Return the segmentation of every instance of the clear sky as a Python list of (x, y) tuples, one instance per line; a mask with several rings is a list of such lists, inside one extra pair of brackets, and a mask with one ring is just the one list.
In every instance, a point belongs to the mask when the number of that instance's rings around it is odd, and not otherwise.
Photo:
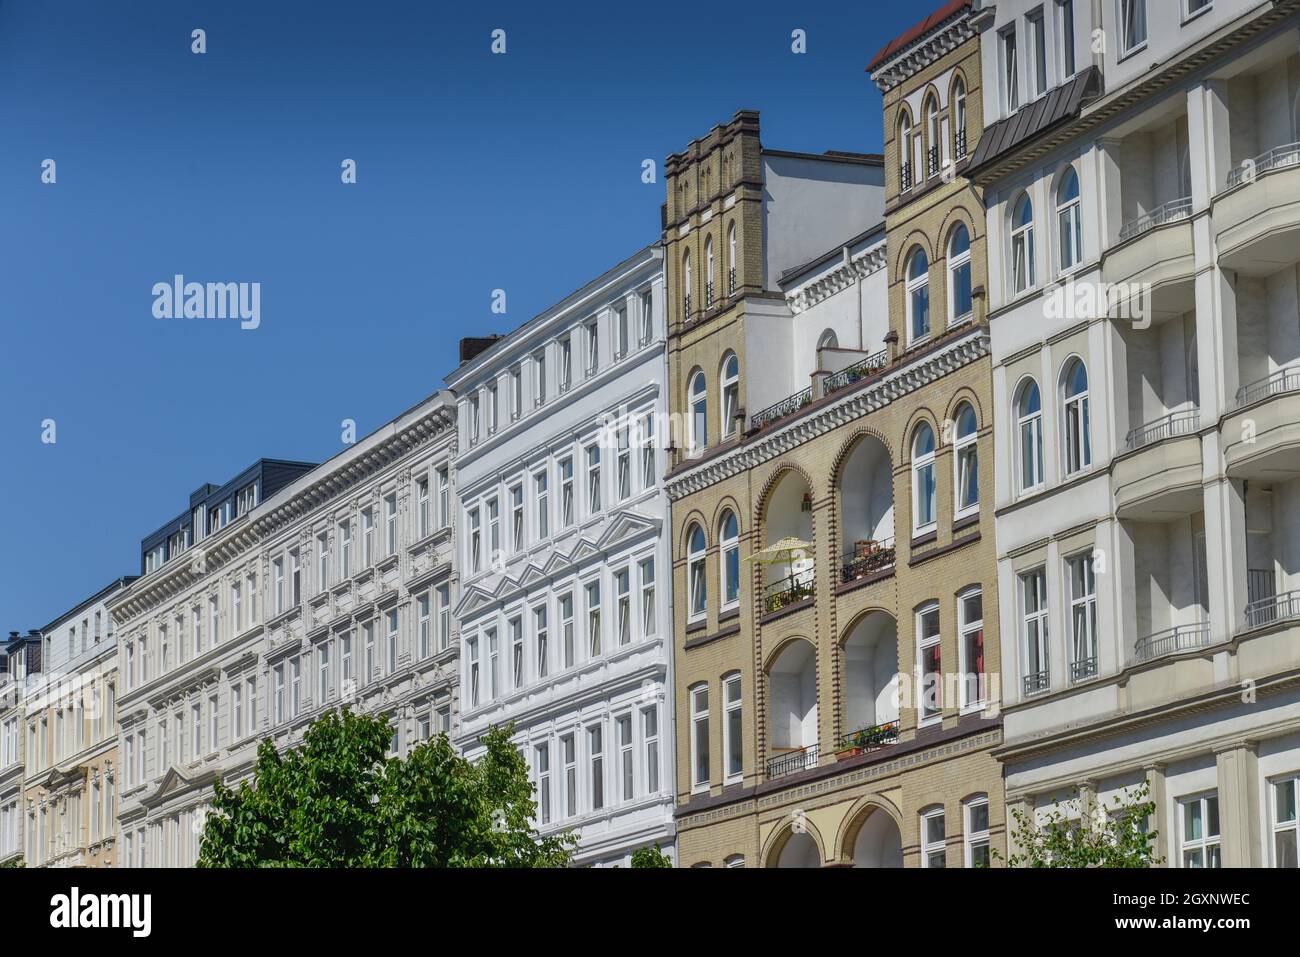
[[(642, 159), (661, 160), (740, 108), (760, 110), (764, 145), (785, 150), (881, 150), (881, 99), (863, 69), (878, 47), (938, 6), (857, 2), (711, 4), (395, 2), (0, 0), (0, 563), (0, 630), (39, 628), (119, 575), (137, 573), (139, 539), (187, 507), (189, 493), (204, 482), (223, 483), (260, 457), (321, 461), (342, 449), (340, 422), (349, 417), (363, 436), (438, 388), (455, 364), (458, 338), (509, 330), (657, 237), (664, 183), (642, 184)], [(179, 274), (201, 282), (261, 282), (261, 327), (242, 331), (235, 322), (154, 319), (152, 287)], [(491, 291), (506, 290), (508, 315), (491, 313)], [(494, 28), (506, 30), (506, 54), (489, 52)], [(206, 30), (207, 53), (190, 52), (194, 28)], [(356, 185), (339, 181), (345, 158), (357, 163)], [(807, 31), (807, 53), (790, 52), (794, 29)], [(41, 183), (45, 159), (55, 160), (56, 183)], [(56, 442), (41, 442), (45, 419), (54, 419)]]

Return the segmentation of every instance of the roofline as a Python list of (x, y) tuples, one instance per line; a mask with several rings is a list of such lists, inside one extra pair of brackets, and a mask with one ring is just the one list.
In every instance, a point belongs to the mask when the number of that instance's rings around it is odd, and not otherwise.
[(845, 249), (854, 246), (878, 233), (883, 236), (887, 224), (882, 220), (875, 225), (853, 237), (841, 243), (837, 244), (821, 255), (801, 265), (789, 268), (776, 279), (778, 286), (783, 286), (788, 282), (814, 269), (818, 266), (835, 259)]
[(56, 628), (83, 610), (98, 602), (113, 591), (126, 587), (141, 576), (135, 575), (124, 575), (114, 580), (93, 595), (57, 617), (48, 624), (39, 629), (42, 635)]
[(873, 74), (888, 62), (908, 53), (945, 27), (963, 16), (969, 16), (978, 12), (976, 0), (950, 0), (883, 45), (865, 68), (865, 72)]
[(883, 167), (884, 163), (883, 154), (875, 153), (862, 153), (846, 151), (827, 151), (823, 153), (816, 153), (776, 149), (771, 149), (763, 147), (760, 155), (787, 158)]

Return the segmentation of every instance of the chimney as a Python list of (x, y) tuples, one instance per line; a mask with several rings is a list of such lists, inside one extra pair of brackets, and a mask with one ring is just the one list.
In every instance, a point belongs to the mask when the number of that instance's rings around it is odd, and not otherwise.
[(460, 340), (460, 363), (463, 364), (473, 359), (490, 347), (502, 337), (498, 334), (494, 334), (487, 337), (465, 337)]

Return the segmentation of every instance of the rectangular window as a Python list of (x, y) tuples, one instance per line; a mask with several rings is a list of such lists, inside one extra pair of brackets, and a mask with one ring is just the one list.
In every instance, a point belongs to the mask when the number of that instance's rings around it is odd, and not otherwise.
[(285, 677), (285, 667), (282, 663), (274, 668), (274, 712), (276, 723), (281, 724), (286, 720)]
[(593, 321), (586, 326), (585, 332), (587, 365), (586, 364), (586, 376), (590, 377), (595, 375), (599, 367), (599, 347), (598, 324)]
[(921, 815), (921, 866), (928, 868), (946, 868), (946, 838), (944, 810), (940, 808), (926, 812)]
[(362, 567), (371, 567), (374, 557), (374, 542), (375, 526), (373, 510), (368, 508), (361, 512), (362, 524)]
[(397, 497), (394, 492), (385, 498), (386, 532), (386, 540), (387, 554), (391, 556), (397, 553), (398, 543)]
[(329, 586), (329, 554), (328, 533), (321, 533), (316, 538), (318, 560), (317, 575), (317, 594), (325, 593)]
[(373, 622), (366, 622), (363, 626), (363, 647), (364, 659), (363, 663), (364, 671), (362, 678), (366, 684), (374, 680), (378, 674), (378, 661)]
[(573, 460), (570, 456), (560, 461), (561, 497), (561, 528), (567, 528), (574, 524)]
[(961, 706), (965, 708), (978, 706), (984, 702), (987, 688), (985, 666), (984, 631), (982, 617), (982, 592), (977, 588), (962, 593), (957, 599), (958, 610), (959, 644), (961, 659), (962, 681)]
[(563, 659), (563, 667), (568, 668), (574, 665), (576, 656), (574, 623), (573, 598), (572, 594), (567, 594), (559, 597), (559, 614), (562, 633)]
[(522, 688), (524, 681), (524, 648), (523, 627), (522, 618), (513, 618), (509, 623), (511, 650), (511, 688), (516, 689)]
[(418, 616), (418, 631), (419, 655), (421, 659), (428, 657), (432, 651), (432, 638), (431, 601), (429, 593), (425, 593), (417, 598)]
[(213, 596), (209, 602), (209, 616), (211, 641), (214, 646), (220, 643), (220, 626), (219, 605), (217, 597)]
[(935, 603), (920, 609), (916, 615), (916, 633), (918, 661), (918, 700), (920, 704), (920, 720), (924, 721), (936, 718), (941, 714), (942, 707), (943, 677), (941, 667), (940, 634), (940, 619), (939, 606)]
[(301, 673), (301, 659), (298, 655), (290, 660), (290, 698), (291, 716), (295, 718), (300, 715), (302, 702)]
[(255, 573), (251, 573), (246, 577), (247, 591), (248, 619), (249, 626), (255, 626), (258, 622), (258, 601), (257, 578)]
[(536, 674), (539, 679), (547, 677), (549, 669), (548, 626), (548, 610), (546, 606), (540, 606), (533, 610), (536, 660)]
[(1021, 575), (1020, 583), (1025, 664), (1023, 678), (1023, 689), (1025, 696), (1047, 690), (1050, 686), (1048, 655), (1048, 614), (1045, 569), (1039, 568)]
[(643, 730), (642, 735), (646, 766), (646, 786), (648, 794), (657, 794), (659, 790), (659, 750), (658, 711), (657, 707), (652, 705), (642, 711), (642, 722)]
[(589, 514), (598, 514), (601, 509), (601, 460), (600, 449), (598, 445), (592, 445), (586, 449), (587, 475), (587, 505)]
[(510, 489), (511, 513), (511, 542), (513, 552), (520, 552), (524, 546), (524, 493), (522, 485), (517, 485)]
[(588, 728), (588, 742), (590, 765), (590, 778), (591, 810), (595, 811), (604, 808), (604, 792), (605, 786), (603, 740), (603, 728), (599, 724)]
[(417, 510), (418, 522), (418, 534), (421, 539), (428, 535), (431, 530), (429, 478), (425, 476), (418, 479), (416, 485)]
[(620, 646), (630, 643), (631, 639), (630, 625), (631, 611), (631, 581), (629, 569), (624, 569), (615, 573), (616, 599), (616, 618), (617, 640)]
[(1070, 583), (1071, 627), (1071, 682), (1082, 681), (1097, 674), (1098, 657), (1096, 591), (1096, 583), (1091, 551), (1084, 554), (1067, 559), (1067, 571)]
[(643, 489), (650, 489), (656, 486), (658, 477), (655, 448), (655, 438), (653, 418), (653, 414), (649, 414), (642, 421), (641, 428), (640, 443), (642, 463), (642, 475)]
[(1039, 96), (1047, 91), (1046, 36), (1043, 12), (1041, 8), (1028, 14), (1026, 18), (1029, 46), (1028, 52), (1029, 60), (1029, 77), (1031, 85), (1031, 99)]
[(1001, 58), (1003, 91), (1003, 101), (1007, 113), (1014, 112), (1019, 106), (1018, 73), (1016, 37), (1014, 28), (1010, 28), (1001, 33)]
[(599, 581), (590, 583), (586, 587), (587, 633), (589, 644), (589, 657), (596, 659), (602, 652), (601, 590)]
[(247, 696), (247, 734), (251, 736), (257, 733), (259, 728), (258, 719), (257, 681), (255, 677), (247, 680), (246, 684)]
[(969, 868), (986, 868), (990, 866), (989, 806), (987, 799), (974, 799), (964, 805), (965, 823), (964, 830), (965, 866)]
[(691, 782), (694, 790), (707, 790), (710, 781), (709, 746), (709, 709), (707, 684), (691, 689), (690, 696), (692, 731), (691, 736), (691, 763), (692, 771)]
[(1297, 858), (1298, 832), (1297, 805), (1297, 792), (1300, 788), (1300, 776), (1292, 775), (1282, 779), (1271, 782), (1272, 802), (1273, 866), (1279, 868), (1297, 868), (1300, 864)]
[(653, 338), (654, 333), (653, 318), (653, 304), (651, 291), (641, 292), (640, 298), (641, 338), (639, 344), (643, 346), (648, 345)]
[(620, 359), (627, 354), (629, 345), (629, 330), (627, 309), (625, 305), (620, 305), (615, 307), (614, 315), (616, 359)]
[(446, 650), (450, 645), (451, 624), (450, 613), (449, 586), (444, 584), (437, 589), (439, 618), (438, 623), (438, 651)]
[(1121, 20), (1121, 55), (1128, 55), (1146, 44), (1147, 37), (1146, 10), (1146, 0), (1119, 0)]
[(538, 812), (541, 825), (548, 825), (551, 821), (551, 774), (549, 758), (549, 747), (546, 743), (536, 746), (535, 753), (535, 762), (538, 781)]
[(487, 666), (488, 700), (495, 700), (499, 694), (499, 651), (497, 630), (494, 628), (487, 631), (487, 639), (488, 661)]
[(574, 817), (577, 812), (577, 768), (576, 743), (574, 735), (570, 734), (560, 738), (563, 777), (564, 805), (566, 817)]
[(322, 643), (317, 652), (318, 674), (318, 695), (317, 706), (323, 706), (328, 702), (332, 685), (331, 674), (330, 647), (328, 643)]
[(642, 630), (642, 637), (650, 637), (656, 635), (656, 600), (654, 559), (650, 558), (641, 562), (639, 567), (640, 575)]
[(533, 355), (532, 369), (533, 375), (533, 385), (534, 407), (541, 407), (546, 401), (546, 366), (544, 350), (540, 350)]
[(482, 554), (481, 529), (481, 521), (479, 509), (475, 508), (469, 512), (469, 526), (470, 530), (469, 555), (471, 571), (480, 571)]
[(546, 471), (536, 473), (533, 477), (535, 495), (536, 525), (537, 540), (541, 541), (549, 537), (549, 497), (548, 476)]
[(630, 436), (628, 427), (622, 427), (617, 434), (617, 449), (616, 472), (617, 492), (619, 501), (624, 501), (632, 495), (631, 477), (631, 461)]
[[(290, 556), (290, 593), (291, 607), (295, 607), (301, 604), (301, 572), (300, 557), (298, 551), (291, 551)], [(214, 644), (217, 640), (215, 630), (212, 637)]]
[(471, 707), (477, 707), (480, 702), (480, 673), (479, 644), (477, 638), (470, 638), (467, 642), (468, 655), (467, 653), (468, 666), (467, 683), (469, 687), (469, 700)]
[(229, 737), (233, 745), (244, 737), (243, 728), (243, 707), (242, 702), (243, 690), (239, 682), (233, 682), (230, 690), (231, 698), (231, 711), (229, 721)]
[(214, 752), (220, 747), (219, 736), (219, 712), (217, 695), (210, 695), (208, 701), (208, 746), (210, 752)]
[(510, 416), (512, 422), (519, 419), (522, 413), (522, 369), (517, 365), (509, 371), (509, 386)]
[(440, 468), (437, 472), (438, 502), (438, 516), (441, 527), (448, 527), (451, 523), (449, 484), (449, 472), (447, 468)]
[(354, 672), (353, 655), (353, 641), (351, 632), (347, 632), (340, 636), (340, 697), (346, 701), (351, 701), (355, 694), (356, 686), (356, 677)]
[(634, 800), (635, 793), (634, 757), (632, 727), (632, 716), (628, 714), (617, 717), (615, 721), (618, 753), (619, 797), (624, 802)]
[(1221, 868), (1219, 805), (1217, 794), (1209, 794), (1178, 802), (1182, 821), (1180, 846), (1182, 866), (1186, 868)]
[(572, 380), (572, 343), (569, 336), (565, 336), (558, 341), (559, 383), (559, 390), (561, 394), (569, 390)]
[(723, 728), (726, 783), (734, 783), (742, 780), (743, 766), (742, 706), (741, 676), (736, 674), (723, 680), (724, 700), (724, 721)]
[(274, 608), (277, 615), (285, 611), (285, 588), (284, 565), (283, 559), (277, 558), (273, 563)]
[(386, 627), (387, 674), (392, 674), (397, 671), (399, 648), (398, 611), (394, 609), (386, 612)]
[(1072, 77), (1076, 71), (1073, 0), (1056, 0), (1057, 25), (1058, 35), (1060, 39), (1060, 52), (1063, 81)]

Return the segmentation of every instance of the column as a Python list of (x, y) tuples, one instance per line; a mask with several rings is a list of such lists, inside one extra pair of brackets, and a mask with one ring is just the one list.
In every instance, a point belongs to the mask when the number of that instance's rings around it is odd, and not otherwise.
[(1258, 813), (1259, 777), (1256, 744), (1250, 741), (1238, 741), (1216, 752), (1218, 783), (1222, 865), (1226, 867), (1262, 867), (1260, 848)]
[[(1222, 476), (1208, 483), (1203, 490), (1210, 634), (1211, 644), (1227, 640), (1243, 626), (1246, 601), (1246, 539), (1244, 495), (1241, 483)], [(1215, 436), (1206, 436), (1205, 445), (1217, 454)]]
[(1174, 845), (1170, 838), (1170, 822), (1168, 813), (1165, 768), (1164, 764), (1154, 763), (1144, 768), (1149, 794), (1149, 800), (1154, 803), (1155, 812), (1149, 826), (1158, 835), (1153, 849), (1156, 859), (1164, 859), (1164, 866), (1174, 866), (1168, 858), (1168, 854)]

